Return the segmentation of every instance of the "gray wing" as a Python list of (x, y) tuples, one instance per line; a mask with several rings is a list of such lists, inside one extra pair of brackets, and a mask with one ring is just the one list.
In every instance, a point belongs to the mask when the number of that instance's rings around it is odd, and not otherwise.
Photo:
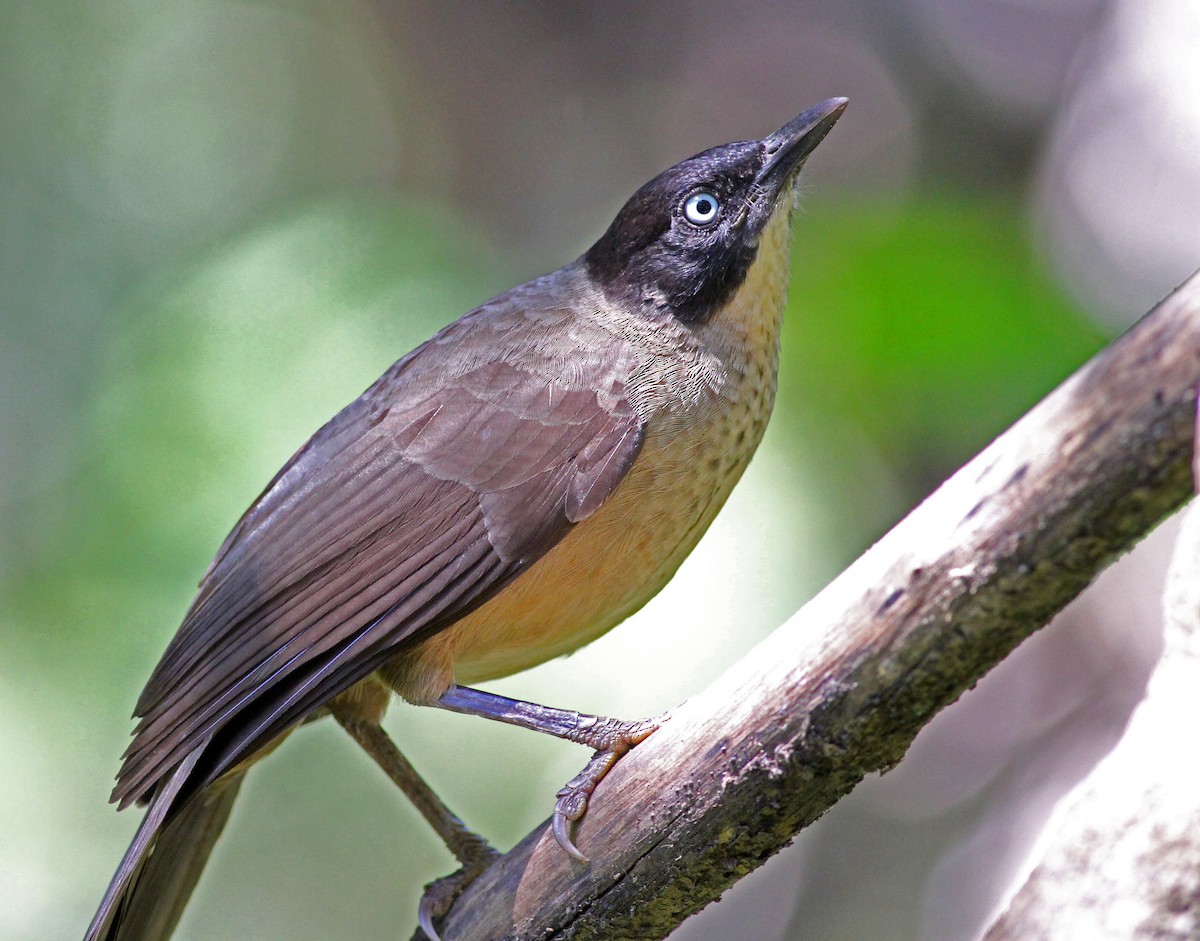
[(514, 292), (464, 317), (400, 362), (313, 437), (290, 461), (237, 525), (219, 552), (181, 626), (137, 703), (138, 724), (112, 796), (123, 805), (147, 795), (161, 778), (198, 747), (205, 750), (188, 792), (213, 780), (387, 660), (404, 646), (452, 623), (495, 594), (604, 502), (630, 468), (643, 440), (644, 427), (626, 399), (624, 381), (631, 368), (625, 344), (615, 337), (587, 336), (585, 349), (563, 347), (580, 341), (578, 324), (566, 311), (530, 306), (528, 297)]

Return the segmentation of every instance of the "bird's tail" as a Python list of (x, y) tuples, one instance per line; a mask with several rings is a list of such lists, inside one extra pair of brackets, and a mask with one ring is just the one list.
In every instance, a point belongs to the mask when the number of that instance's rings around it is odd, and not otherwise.
[(228, 775), (191, 797), (179, 810), (166, 819), (193, 762), (185, 761), (154, 797), (144, 819), (111, 882), (83, 941), (166, 941), (172, 933), (211, 853), (226, 823), (245, 772)]

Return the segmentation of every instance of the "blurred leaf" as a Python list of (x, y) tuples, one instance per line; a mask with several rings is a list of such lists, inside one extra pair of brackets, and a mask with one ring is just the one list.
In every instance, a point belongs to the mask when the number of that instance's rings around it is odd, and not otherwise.
[(1020, 206), (927, 193), (902, 205), (814, 206), (799, 219), (780, 395), (801, 400), (800, 412), (829, 427), (851, 422), (897, 468), (928, 489), (995, 436), (1104, 344), (1106, 336), (1063, 296), (1033, 257)]

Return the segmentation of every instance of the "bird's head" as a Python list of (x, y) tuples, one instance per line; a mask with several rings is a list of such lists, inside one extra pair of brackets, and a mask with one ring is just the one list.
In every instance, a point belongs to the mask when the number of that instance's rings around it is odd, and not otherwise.
[(684, 322), (703, 321), (733, 294), (743, 282), (757, 254), (762, 233), (779, 210), (789, 214), (794, 205), (795, 181), (806, 158), (832, 127), (846, 107), (846, 98), (834, 98), (812, 107), (763, 139), (736, 142), (708, 149), (668, 169), (641, 187), (626, 203), (602, 237), (582, 257), (588, 273), (611, 302), (640, 306), (649, 305), (667, 311)]

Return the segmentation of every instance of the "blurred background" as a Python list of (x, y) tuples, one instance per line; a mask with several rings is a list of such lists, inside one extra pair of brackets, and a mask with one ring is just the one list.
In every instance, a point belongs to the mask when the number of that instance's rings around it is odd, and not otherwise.
[[(574, 657), (492, 685), (506, 694), (628, 718), (658, 712), (697, 691), (791, 613), (945, 477), (1200, 264), (1200, 8), (1186, 0), (820, 0), (758, 3), (528, 2), (458, 5), (422, 0), (115, 0), (0, 2), (0, 744), (0, 939), (79, 938), (138, 820), (106, 804), (136, 698), (227, 528), (304, 438), (422, 338), (492, 294), (569, 261), (589, 245), (631, 191), (663, 167), (716, 143), (764, 134), (817, 100), (847, 94), (850, 110), (809, 164), (785, 333), (779, 403), (764, 446), (719, 521), (672, 585), (639, 615)], [(1114, 742), (1158, 652), (1158, 600), (1169, 539), (1160, 532), (926, 730), (898, 770), (864, 784), (776, 859), (676, 932), (676, 939), (972, 939), (1003, 899), (1052, 805)], [(187, 940), (408, 938), (421, 885), (454, 867), (417, 815), (332, 723), (304, 728), (254, 771), (178, 934)], [(582, 749), (485, 722), (395, 705), (388, 722), (401, 746), (463, 817), (505, 849), (548, 815), (554, 791), (587, 759)]]

